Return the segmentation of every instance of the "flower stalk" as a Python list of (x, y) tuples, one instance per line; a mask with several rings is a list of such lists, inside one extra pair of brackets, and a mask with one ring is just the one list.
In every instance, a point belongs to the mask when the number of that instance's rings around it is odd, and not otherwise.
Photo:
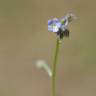
[(58, 58), (60, 45), (60, 39), (57, 38), (56, 46), (55, 51), (53, 64), (52, 69), (52, 96), (56, 96), (56, 69)]

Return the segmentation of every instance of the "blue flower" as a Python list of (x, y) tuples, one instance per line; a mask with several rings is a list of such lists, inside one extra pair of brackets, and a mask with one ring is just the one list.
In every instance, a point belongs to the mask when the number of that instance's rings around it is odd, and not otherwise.
[(64, 17), (59, 19), (55, 18), (51, 19), (53, 20), (48, 20), (48, 29), (49, 31), (57, 33), (57, 34), (60, 38), (61, 40), (64, 36), (68, 37), (69, 35), (69, 29), (68, 31), (67, 27), (69, 23), (70, 22), (74, 19), (76, 19), (76, 16), (74, 14), (70, 13), (71, 14), (68, 14)]
[(51, 20), (48, 20), (48, 30), (52, 32), (58, 32), (60, 27), (61, 27), (61, 22), (56, 18), (55, 18)]
[[(52, 32), (58, 32), (60, 28), (62, 31), (66, 30), (67, 27), (70, 21), (72, 21), (72, 19), (77, 19), (75, 18), (77, 17), (73, 14), (72, 13), (68, 14), (64, 17), (60, 19), (54, 18), (52, 20), (48, 20), (48, 30)], [(72, 18), (72, 17), (73, 17), (74, 18)]]
[(65, 17), (61, 19), (60, 20), (56, 18), (52, 19), (53, 20), (48, 20), (48, 30), (52, 32), (58, 32), (60, 28), (61, 29), (64, 31), (66, 28), (68, 24), (68, 21)]

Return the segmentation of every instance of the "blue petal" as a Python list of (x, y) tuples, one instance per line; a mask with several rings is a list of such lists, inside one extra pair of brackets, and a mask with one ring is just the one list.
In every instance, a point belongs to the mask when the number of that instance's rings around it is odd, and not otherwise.
[(50, 26), (49, 24), (48, 29), (49, 31), (54, 32), (58, 32), (59, 28), (56, 26)]
[(52, 26), (48, 26), (48, 31), (54, 32), (53, 31), (53, 30)]
[(53, 20), (48, 20), (48, 25), (51, 25), (53, 22)]
[(56, 26), (54, 26), (53, 31), (54, 32), (58, 32), (59, 30), (60, 29)]
[(54, 23), (58, 23), (59, 21), (57, 18), (53, 18), (53, 21)]

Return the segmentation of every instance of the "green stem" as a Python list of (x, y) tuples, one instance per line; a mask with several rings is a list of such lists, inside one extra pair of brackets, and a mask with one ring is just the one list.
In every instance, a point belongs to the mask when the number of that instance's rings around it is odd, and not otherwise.
[(52, 68), (52, 96), (56, 96), (56, 91), (55, 93), (56, 89), (56, 83), (55, 85), (56, 81), (56, 68), (58, 56), (59, 51), (59, 47), (60, 41), (57, 37), (56, 47), (54, 56), (54, 60)]

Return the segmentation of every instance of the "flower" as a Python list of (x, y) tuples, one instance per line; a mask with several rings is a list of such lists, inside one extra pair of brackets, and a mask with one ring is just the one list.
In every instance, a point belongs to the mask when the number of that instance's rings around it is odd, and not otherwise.
[(48, 20), (48, 30), (54, 32), (58, 32), (60, 27), (61, 27), (61, 22), (56, 18), (51, 19), (53, 20)]
[(64, 36), (65, 34), (65, 36), (69, 36), (69, 30), (67, 30), (67, 27), (69, 23), (70, 22), (74, 19), (76, 19), (76, 16), (72, 13), (70, 13), (68, 14), (62, 18), (61, 19), (53, 18), (52, 20), (48, 20), (48, 29), (49, 31), (57, 33), (57, 36), (58, 34), (61, 40)]

